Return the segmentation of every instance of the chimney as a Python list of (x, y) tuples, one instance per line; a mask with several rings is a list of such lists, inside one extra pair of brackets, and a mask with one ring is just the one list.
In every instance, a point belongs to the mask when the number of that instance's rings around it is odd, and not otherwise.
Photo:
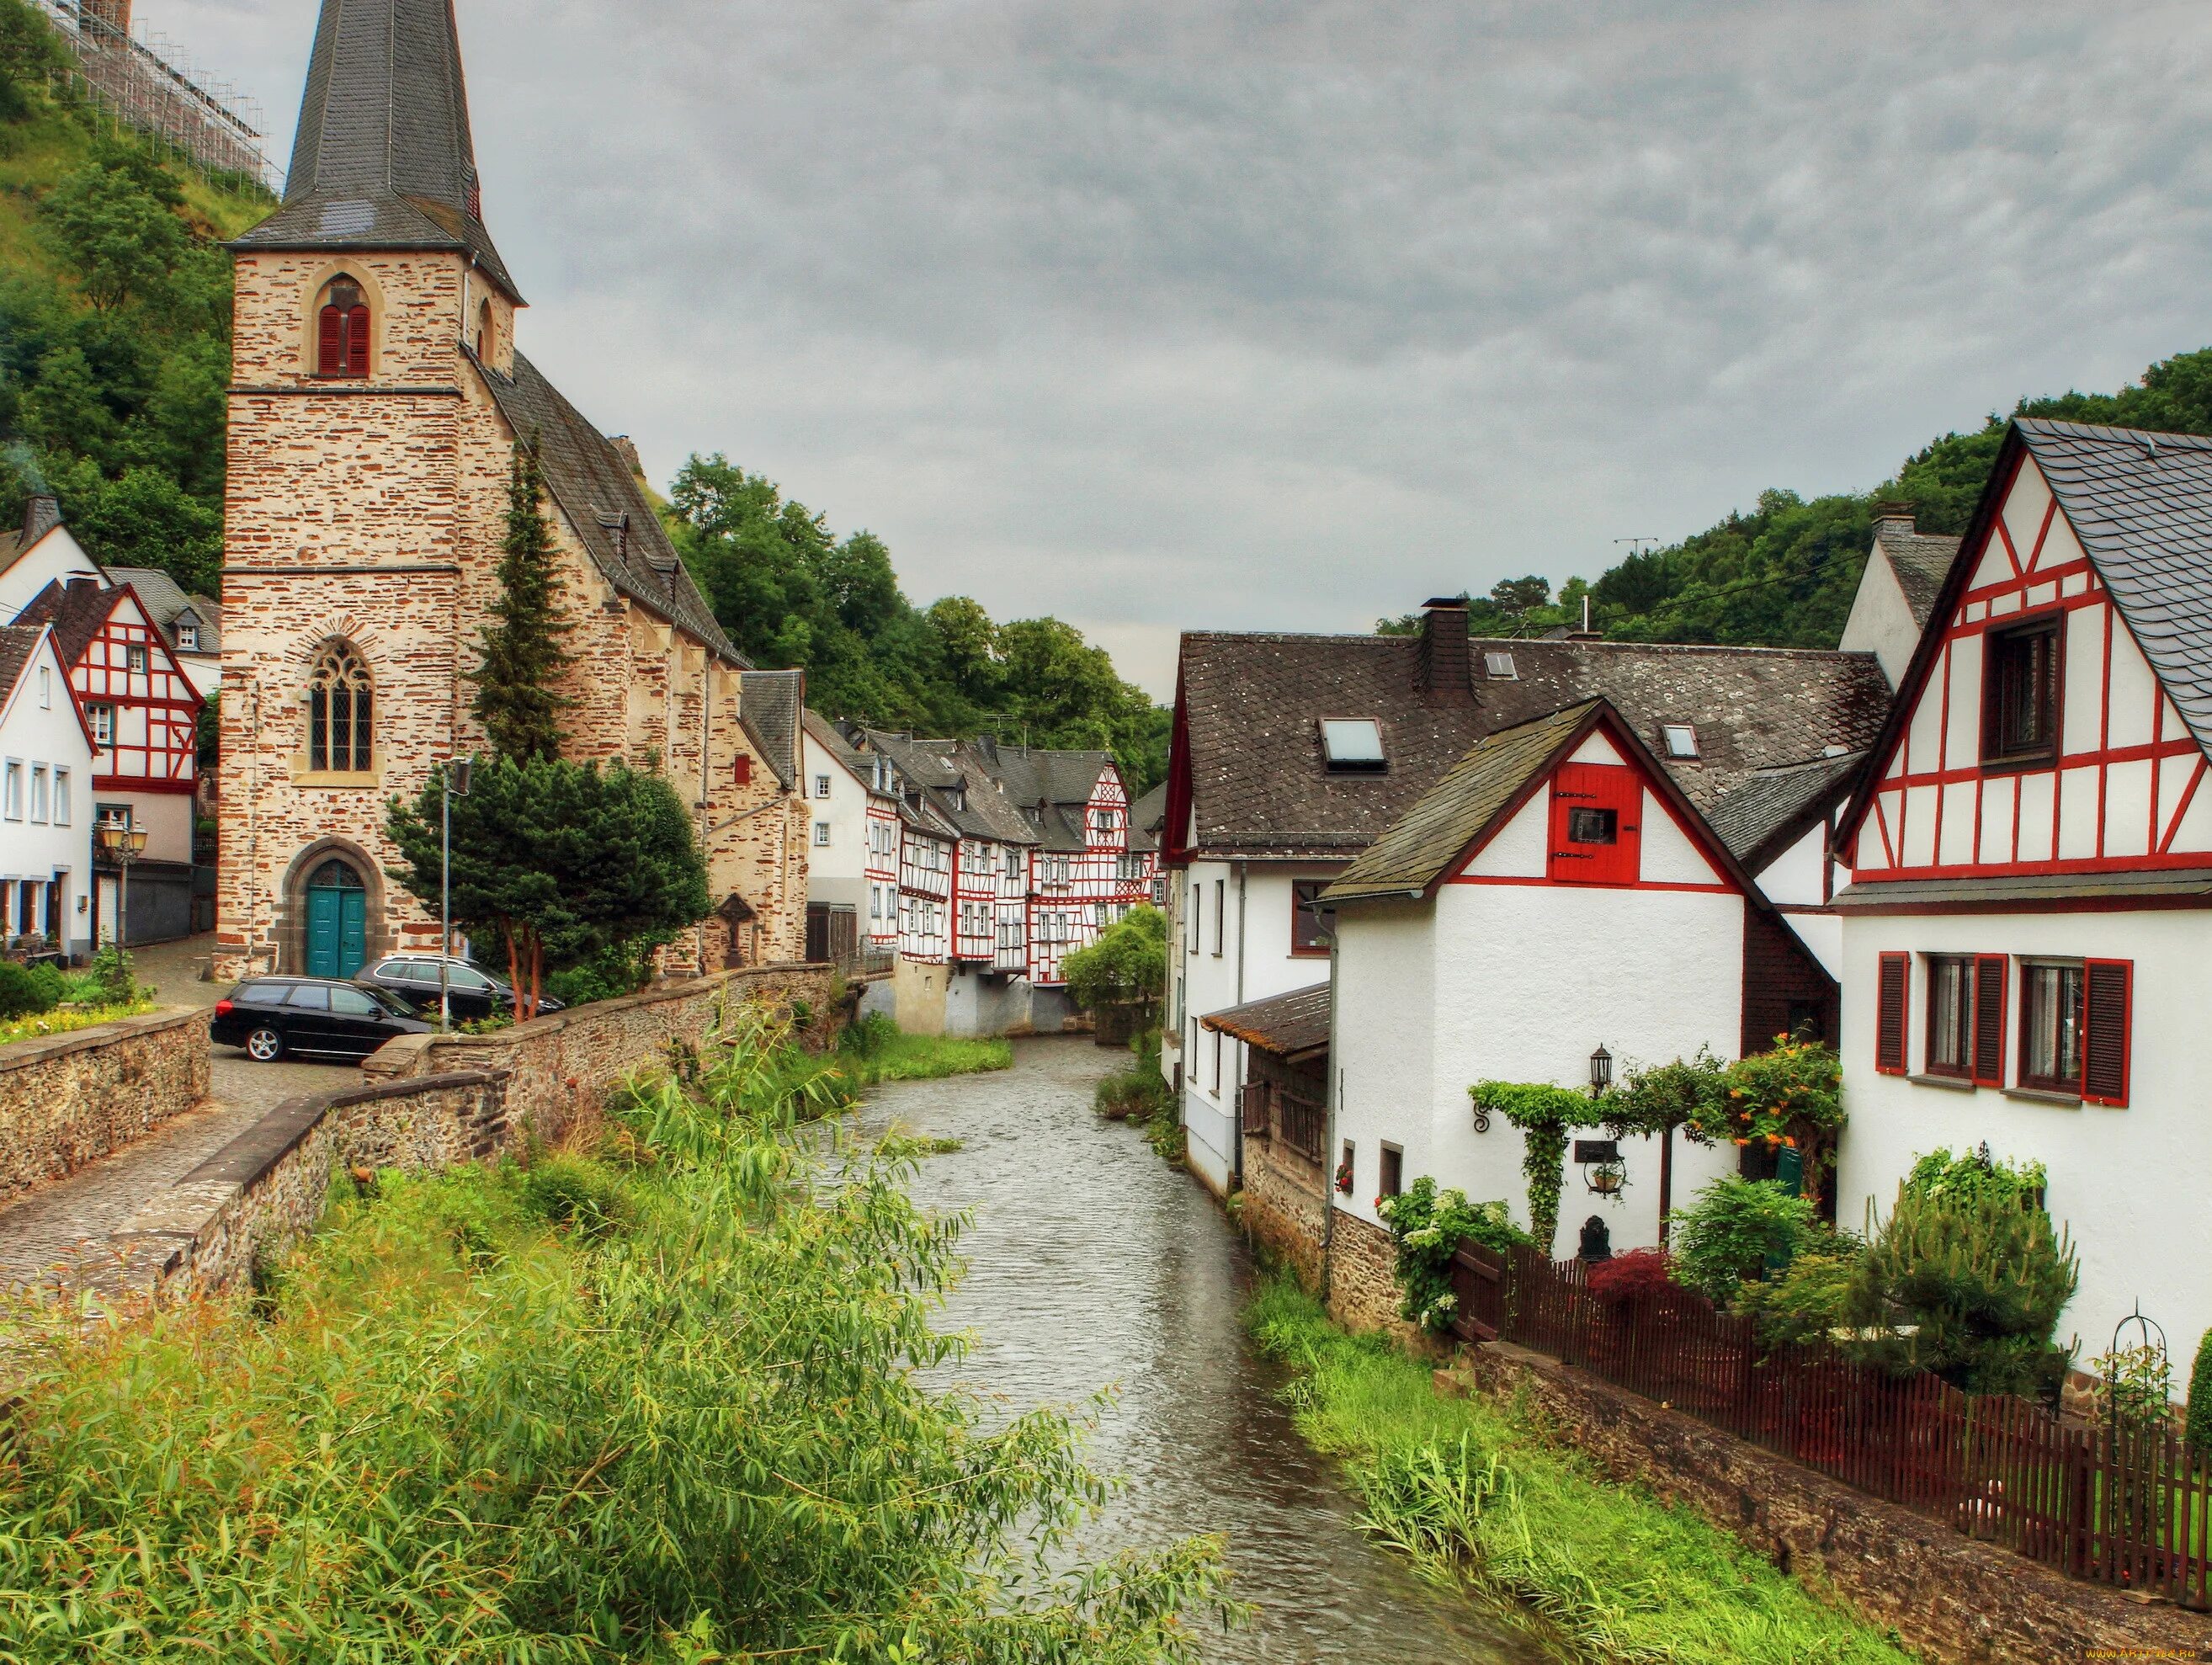
[(33, 493), (27, 501), (22, 526), (21, 546), (27, 548), (47, 532), (60, 524), (62, 518), (56, 496), (43, 493)]
[(641, 479), (645, 477), (645, 471), (635, 443), (627, 435), (610, 435), (609, 442), (633, 477)]
[(1912, 503), (1902, 501), (1887, 501), (1876, 503), (1874, 511), (1875, 524), (1875, 530), (1877, 539), (1887, 537), (1908, 538), (1916, 535), (1917, 510)]
[(1473, 705), (1469, 605), (1464, 598), (1433, 598), (1424, 603), (1417, 657), (1417, 685), (1426, 705)]

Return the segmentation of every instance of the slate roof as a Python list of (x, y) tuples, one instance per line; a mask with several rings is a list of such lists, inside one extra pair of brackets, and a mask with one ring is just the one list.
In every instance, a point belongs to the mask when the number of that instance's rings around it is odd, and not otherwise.
[(2119, 612), (2199, 744), (2212, 752), (2212, 439), (2018, 417), (2014, 428), (2039, 466)]
[[(1376, 839), (1484, 736), (1597, 696), (1606, 697), (1702, 813), (1759, 770), (1819, 757), (1832, 744), (1859, 751), (1879, 732), (1892, 696), (1872, 654), (1580, 641), (1473, 640), (1470, 685), (1447, 701), (1419, 688), (1419, 636), (1191, 634), (1182, 639), (1182, 696), (1199, 846), (1205, 854), (1342, 860)], [(1317, 723), (1323, 717), (1373, 717), (1381, 724), (1389, 768), (1382, 773), (1329, 773), (1321, 756)], [(1697, 729), (1702, 756), (1692, 761), (1665, 758), (1661, 725), (1687, 722)], [(1486, 674), (1486, 653), (1510, 653), (1517, 676), (1510, 681)]]
[(1962, 539), (1906, 531), (1878, 521), (1875, 540), (1891, 565), (1917, 625), (1924, 628), (1934, 609)]
[(1089, 847), (1084, 813), (1102, 775), (1115, 763), (1108, 751), (1036, 748), (1014, 745), (988, 738), (969, 743), (975, 756), (986, 764), (1007, 799), (1016, 805), (1030, 825), (1032, 837), (1051, 853), (1081, 852)]
[(1580, 702), (1525, 724), (1485, 736), (1395, 823), (1366, 848), (1322, 892), (1322, 901), (1329, 903), (1426, 892), (1500, 816), (1534, 776), (1544, 770), (1604, 707), (1604, 701)]
[(1709, 812), (1708, 822), (1730, 851), (1748, 867), (1756, 872), (1826, 811), (1863, 762), (1866, 753), (1862, 750), (1756, 772), (1723, 796)]
[(210, 655), (220, 652), (221, 610), (219, 605), (205, 597), (187, 594), (167, 573), (154, 568), (113, 567), (106, 569), (117, 584), (131, 586), (144, 611), (175, 647), (175, 620), (189, 609), (203, 625), (197, 653)]
[(1331, 984), (1325, 981), (1202, 1016), (1200, 1024), (1274, 1055), (1287, 1058), (1327, 1047), (1329, 1038)]
[(282, 206), (234, 245), (245, 249), (448, 249), (467, 253), (513, 298), (521, 299), (480, 217), (478, 183), (458, 35), (451, 0), (323, 0)]
[(937, 826), (964, 837), (1022, 845), (1036, 844), (1037, 837), (1024, 816), (1006, 798), (994, 779), (981, 769), (981, 758), (957, 741), (919, 738), (890, 731), (862, 730), (870, 749), (889, 758), (909, 787), (919, 790)]
[(859, 780), (871, 793), (886, 797), (871, 784), (872, 775), (871, 768), (837, 726), (807, 707), (800, 712), (804, 732)]
[(1167, 790), (1166, 783), (1163, 781), (1134, 802), (1130, 807), (1129, 847), (1133, 851), (1151, 852), (1159, 848), (1159, 830), (1164, 827)]
[(547, 489), (610, 583), (621, 593), (685, 629), (736, 665), (750, 669), (723, 632), (619, 450), (550, 384), (526, 357), (517, 350), (512, 378), (473, 358), (499, 408), (520, 439), (536, 441)]
[(53, 625), (63, 663), (75, 667), (112, 610), (121, 592), (101, 586), (88, 579), (70, 583), (50, 582), (19, 614), (15, 623), (20, 626)]
[(804, 671), (797, 670), (773, 671), (746, 670), (740, 675), (740, 714), (772, 770), (788, 790), (798, 783), (803, 769), (799, 739), (804, 696)]
[(31, 663), (45, 629), (39, 625), (15, 624), (0, 627), (0, 705), (4, 705)]
[(1852, 884), (1837, 893), (1830, 906), (1843, 912), (2010, 912), (2022, 904), (2094, 898), (2124, 906), (2131, 901), (2174, 897), (2212, 896), (2212, 867), (2037, 874), (2000, 874), (1953, 879), (1875, 881)]

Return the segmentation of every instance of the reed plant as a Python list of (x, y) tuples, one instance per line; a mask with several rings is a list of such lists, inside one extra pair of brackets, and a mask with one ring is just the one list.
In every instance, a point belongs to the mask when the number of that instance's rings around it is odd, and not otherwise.
[(431, 1176), (338, 1182), (323, 1230), (264, 1279), (257, 1300), (195, 1303), (47, 1348), (27, 1365), (0, 1450), (0, 1661), (547, 1662), (763, 1660), (1133, 1662), (1196, 1657), (1184, 1613), (1224, 1606), (1218, 1544), (1193, 1539), (1066, 1570), (1066, 1534), (1108, 1491), (1082, 1457), (1080, 1421), (1056, 1409), (1012, 1415), (969, 1392), (921, 1384), (965, 1346), (933, 1324), (957, 1271), (961, 1219), (923, 1212), (906, 1194), (911, 1157), (800, 1132), (835, 1084), (791, 1077), (788, 1033), (769, 1015), (748, 1012), (686, 1070), (636, 1082), (616, 1098), (595, 1149)]
[(1904, 1665), (1910, 1658), (1894, 1638), (1826, 1604), (1686, 1510), (1667, 1506), (1640, 1488), (1611, 1483), (1573, 1454), (1551, 1444), (1533, 1421), (1509, 1402), (1439, 1394), (1429, 1367), (1380, 1338), (1346, 1335), (1296, 1284), (1280, 1278), (1262, 1285), (1246, 1316), (1259, 1346), (1291, 1368), (1287, 1393), (1302, 1433), (1319, 1449), (1339, 1458), (1363, 1500), (1364, 1529), (1401, 1553), (1431, 1580), (1462, 1590), (1530, 1626), (1570, 1657), (1633, 1665)]

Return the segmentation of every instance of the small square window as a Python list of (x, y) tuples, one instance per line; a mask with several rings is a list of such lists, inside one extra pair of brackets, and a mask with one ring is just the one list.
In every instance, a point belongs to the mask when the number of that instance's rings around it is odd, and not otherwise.
[(815, 779), (816, 786), (815, 795), (817, 799), (825, 799), (831, 796), (831, 777), (826, 774), (816, 775)]
[(132, 673), (143, 673), (148, 669), (148, 650), (143, 644), (131, 644), (126, 647), (126, 662), (128, 671)]
[(813, 843), (818, 847), (827, 847), (830, 842), (830, 827), (829, 823), (818, 821), (813, 823)]
[(1568, 838), (1573, 843), (1610, 846), (1616, 843), (1618, 836), (1618, 812), (1615, 809), (1576, 807), (1570, 810), (1568, 819)]
[(1320, 725), (1324, 761), (1331, 770), (1380, 771), (1387, 766), (1378, 722), (1371, 719), (1323, 720)]
[(191, 653), (198, 651), (198, 629), (197, 624), (180, 623), (177, 628), (178, 646), (180, 651)]
[(1492, 679), (1507, 680), (1517, 680), (1517, 671), (1514, 655), (1510, 652), (1486, 652), (1484, 660), (1486, 675)]
[(1677, 759), (1694, 759), (1701, 756), (1696, 728), (1688, 725), (1663, 725), (1662, 730), (1668, 757)]

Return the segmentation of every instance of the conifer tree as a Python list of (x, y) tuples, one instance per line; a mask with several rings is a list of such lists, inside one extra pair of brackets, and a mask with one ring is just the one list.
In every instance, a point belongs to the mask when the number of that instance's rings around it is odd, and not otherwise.
[(562, 641), (571, 625), (561, 600), (562, 584), (549, 527), (541, 507), (544, 483), (535, 444), (518, 444), (511, 468), (507, 527), (498, 573), (500, 592), (491, 607), (492, 620), (481, 631), (481, 665), (471, 676), (478, 689), (471, 708), (483, 725), (494, 753), (524, 762), (556, 758), (565, 737), (560, 714), (573, 702), (557, 689), (570, 657)]

